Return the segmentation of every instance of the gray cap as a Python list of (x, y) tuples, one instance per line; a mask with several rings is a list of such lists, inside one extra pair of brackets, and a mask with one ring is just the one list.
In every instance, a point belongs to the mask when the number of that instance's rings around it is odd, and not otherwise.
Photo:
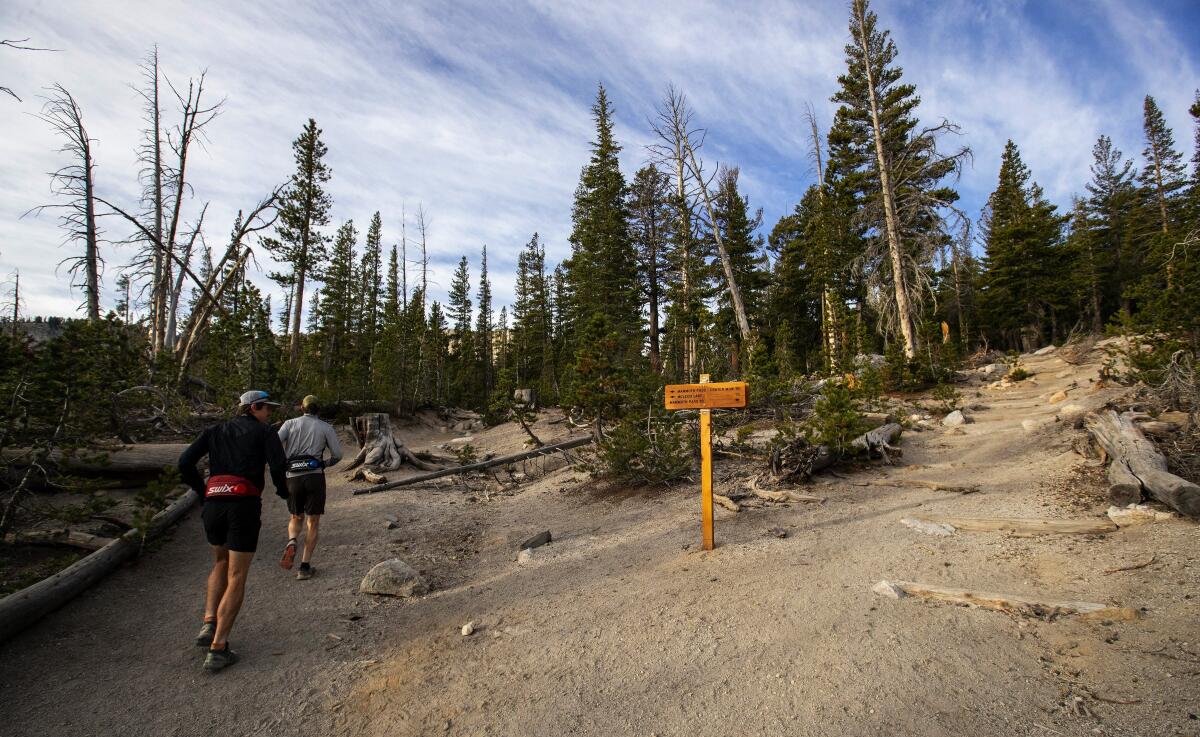
[(242, 394), (239, 401), (241, 405), (246, 406), (258, 403), (278, 407), (280, 403), (270, 400), (269, 395), (266, 391), (258, 390), (251, 390)]

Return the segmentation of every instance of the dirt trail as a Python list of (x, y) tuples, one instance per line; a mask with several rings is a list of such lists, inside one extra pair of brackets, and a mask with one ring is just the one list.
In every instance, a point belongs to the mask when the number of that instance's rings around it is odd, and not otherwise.
[[(162, 546), (0, 650), (0, 725), (14, 735), (422, 735), (963, 735), (1200, 735), (1200, 550), (1196, 524), (1174, 520), (1098, 536), (1011, 537), (998, 532), (926, 537), (897, 523), (906, 515), (1097, 517), (1106, 508), (1100, 471), (1071, 450), (1072, 432), (1046, 397), (1070, 387), (1069, 402), (1096, 406), (1106, 395), (1087, 393), (1098, 364), (1073, 367), (1051, 356), (1025, 358), (1034, 380), (999, 392), (973, 386), (966, 401), (987, 405), (969, 426), (905, 434), (903, 466), (868, 471), (853, 477), (921, 479), (982, 488), (972, 495), (825, 480), (815, 486), (827, 503), (750, 507), (737, 514), (717, 509), (717, 551), (700, 552), (696, 491), (602, 491), (566, 468), (510, 495), (475, 501), (477, 494), (453, 484), (358, 497), (335, 485), (313, 581), (299, 583), (275, 566), (286, 514), (273, 496), (265, 506), (264, 543), (252, 571), (248, 599), (232, 640), (245, 659), (225, 674), (205, 675), (190, 639), (197, 626), (207, 554), (195, 514)], [(1145, 617), (1133, 623), (1035, 620), (975, 609), (877, 597), (870, 588), (883, 577), (1145, 608)], [(396, 555), (424, 571), (435, 592), (414, 602), (379, 600), (356, 593), (358, 581), (371, 564)], [(520, 429), (498, 428), (477, 435), (477, 446), (504, 452), (520, 445)], [(555, 537), (524, 566), (514, 560), (518, 541), (545, 528)], [(1153, 551), (1157, 562), (1145, 569), (1104, 576), (1103, 569), (1145, 559)], [(445, 439), (409, 428), (414, 446)], [(469, 620), (478, 630), (468, 638), (458, 631)], [(397, 530), (385, 529), (388, 514), (401, 520)], [(779, 526), (790, 532), (783, 540), (767, 533)]]

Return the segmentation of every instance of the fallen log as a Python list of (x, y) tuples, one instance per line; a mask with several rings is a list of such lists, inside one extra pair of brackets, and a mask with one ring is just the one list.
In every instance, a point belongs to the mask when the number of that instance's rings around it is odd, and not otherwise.
[(902, 456), (902, 450), (892, 445), (900, 436), (902, 431), (902, 426), (897, 423), (888, 423), (865, 433), (854, 439), (851, 443), (852, 447), (866, 451), (868, 458), (873, 458), (877, 452), (887, 463), (891, 463), (888, 450)]
[[(134, 528), (82, 559), (53, 575), (0, 600), (0, 643), (5, 641), (65, 604), (139, 552), (142, 546), (143, 532)], [(156, 534), (179, 520), (198, 500), (196, 492), (189, 490), (152, 518), (146, 537)]]
[(972, 518), (931, 515), (914, 518), (938, 524), (949, 525), (959, 530), (983, 532), (1009, 532), (1021, 535), (1056, 534), (1102, 534), (1116, 531), (1119, 527), (1110, 520), (1062, 520), (1035, 518)]
[(822, 503), (827, 500), (823, 497), (795, 492), (791, 490), (765, 490), (758, 486), (756, 477), (747, 484), (747, 488), (757, 497), (768, 501), (777, 502), (809, 502)]
[(875, 593), (897, 599), (910, 597), (990, 609), (1051, 620), (1063, 616), (1077, 616), (1082, 619), (1132, 621), (1139, 617), (1137, 609), (1111, 606), (1092, 602), (1040, 600), (1014, 595), (991, 592), (949, 588), (912, 582), (882, 580), (872, 588)]
[(516, 454), (498, 457), (485, 461), (452, 468), (443, 469), (353, 491), (353, 495), (359, 495), (379, 492), (424, 482), (448, 476), (474, 472), (554, 453), (564, 451), (594, 442), (595, 438), (591, 436), (583, 436), (574, 438)]
[(720, 494), (713, 493), (712, 497), (714, 503), (733, 512), (740, 512), (740, 507), (738, 504), (728, 497)]
[(109, 538), (64, 528), (56, 530), (42, 530), (11, 533), (4, 535), (4, 542), (11, 545), (16, 544), (49, 545), (75, 547), (91, 551), (99, 550), (112, 542), (114, 538)]
[[(65, 456), (61, 451), (54, 451), (48, 461), (73, 473), (85, 475), (120, 476), (158, 476), (165, 467), (174, 467), (187, 444), (179, 443), (143, 444), (77, 451)], [(14, 448), (4, 451), (3, 459), (13, 465), (21, 467), (29, 452)]]
[(913, 479), (881, 479), (883, 480), (859, 481), (851, 481), (850, 484), (854, 486), (874, 486), (920, 488), (963, 494), (978, 493), (979, 486), (959, 486), (942, 484), (937, 482)]
[(1153, 564), (1156, 560), (1156, 554), (1152, 554), (1147, 560), (1129, 565), (1104, 569), (1103, 573), (1107, 575), (1118, 572), (1122, 572), (1141, 569)]
[(387, 479), (382, 474), (376, 473), (364, 467), (360, 467), (351, 474), (347, 476), (347, 481), (355, 481), (362, 480), (372, 484), (379, 484), (386, 483)]
[(1097, 414), (1089, 415), (1085, 421), (1086, 427), (1112, 460), (1113, 465), (1121, 464), (1125, 467), (1115, 472), (1117, 483), (1113, 483), (1114, 472), (1110, 470), (1110, 498), (1114, 504), (1122, 506), (1129, 503), (1130, 490), (1133, 480), (1152, 497), (1168, 505), (1183, 514), (1195, 518), (1200, 518), (1200, 487), (1167, 471), (1166, 460), (1153, 444), (1142, 433), (1133, 421), (1134, 413), (1119, 414), (1110, 410)]

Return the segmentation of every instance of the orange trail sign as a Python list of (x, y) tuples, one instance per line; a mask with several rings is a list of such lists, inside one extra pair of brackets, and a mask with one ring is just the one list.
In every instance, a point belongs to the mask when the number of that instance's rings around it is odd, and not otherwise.
[(739, 408), (747, 406), (748, 386), (746, 382), (728, 382), (670, 385), (665, 386), (665, 408), (669, 410), (692, 409)]
[(703, 550), (713, 550), (715, 546), (712, 471), (711, 408), (736, 408), (745, 407), (747, 403), (748, 386), (746, 382), (731, 382), (709, 383), (707, 374), (701, 375), (699, 384), (667, 385), (665, 389), (665, 408), (669, 410), (688, 409), (699, 409), (702, 469), (701, 484), (701, 508), (703, 543)]

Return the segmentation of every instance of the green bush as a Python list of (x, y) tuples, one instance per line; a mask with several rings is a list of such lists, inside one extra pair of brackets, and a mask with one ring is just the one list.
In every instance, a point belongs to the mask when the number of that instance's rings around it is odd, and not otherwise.
[(815, 405), (813, 413), (805, 424), (805, 436), (813, 445), (826, 445), (839, 455), (845, 455), (852, 440), (867, 430), (861, 411), (852, 391), (842, 383), (830, 381), (822, 388), (822, 392)]
[(938, 383), (931, 392), (931, 398), (937, 401), (942, 412), (947, 414), (959, 408), (959, 404), (961, 397), (956, 388), (952, 385), (945, 383)]
[(692, 471), (692, 449), (697, 444), (686, 423), (677, 415), (652, 410), (649, 416), (626, 415), (598, 445), (596, 460), (591, 470), (601, 477), (619, 482), (641, 485), (664, 485), (686, 478)]

